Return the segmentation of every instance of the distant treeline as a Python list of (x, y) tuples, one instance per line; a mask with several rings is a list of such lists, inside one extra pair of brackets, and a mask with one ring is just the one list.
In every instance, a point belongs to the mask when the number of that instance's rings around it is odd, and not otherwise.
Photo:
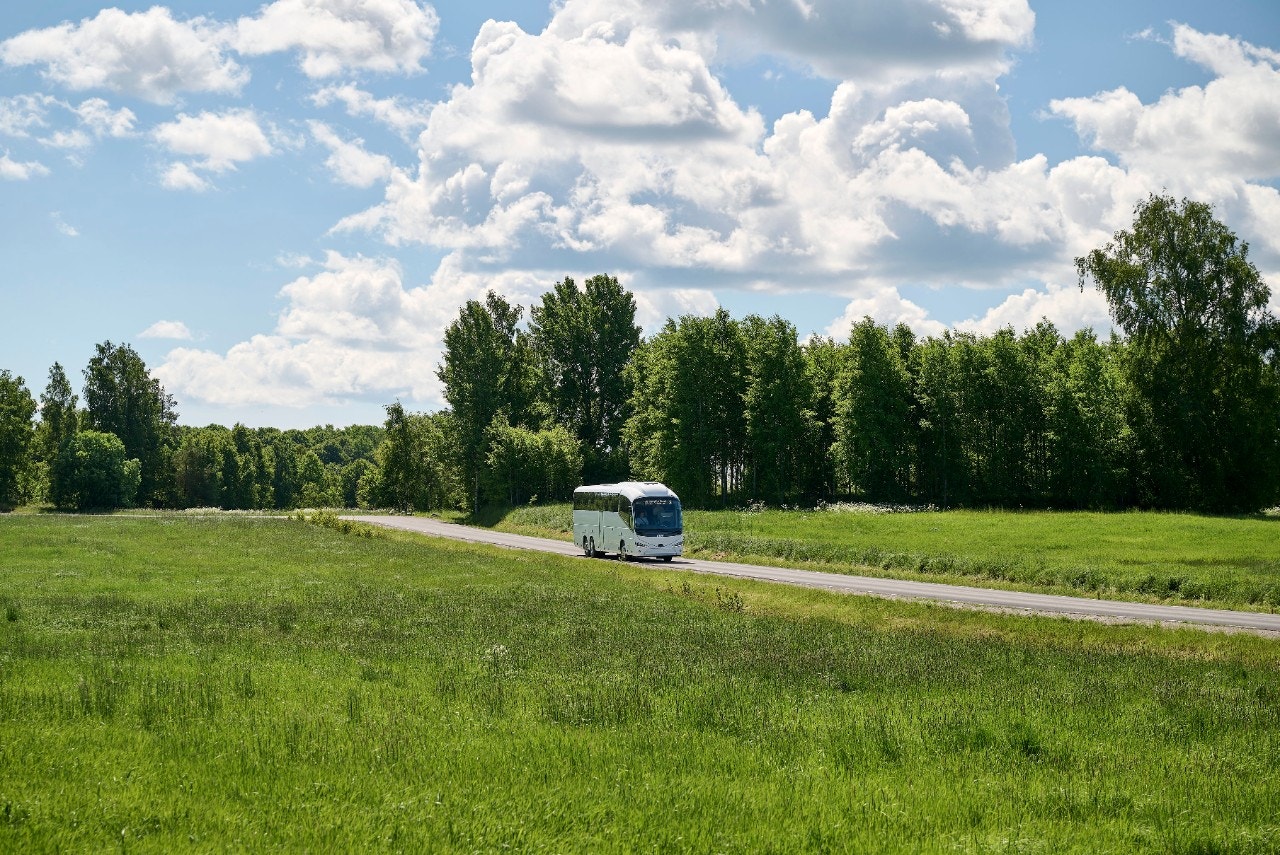
[(987, 336), (957, 332), (919, 340), (905, 324), (891, 329), (867, 318), (852, 327), (848, 344), (818, 337), (802, 344), (793, 325), (779, 317), (682, 316), (645, 341), (636, 325), (634, 297), (611, 276), (594, 276), (581, 287), (567, 277), (530, 308), (529, 317), (495, 293), (466, 304), (446, 331), (443, 360), (436, 370), (449, 408), (433, 414), (409, 413), (393, 402), (384, 426), (294, 431), (177, 427), (173, 403), (131, 348), (103, 343), (86, 369), (82, 410), (59, 364), (37, 406), (21, 379), (0, 371), (0, 506), (36, 500), (76, 509), (137, 504), (171, 507), (278, 508), (327, 505), (430, 509), (566, 499), (575, 485), (631, 477), (665, 481), (693, 508), (754, 503), (802, 505), (842, 498), (957, 506), (1096, 508), (1150, 507), (1234, 512), (1257, 510), (1280, 502), (1280, 327), (1266, 309), (1270, 293), (1236, 237), (1202, 204), (1153, 195), (1136, 208), (1134, 227), (1076, 262), (1083, 288), (1090, 281), (1104, 292), (1123, 336), (1100, 340), (1088, 329), (1066, 339), (1046, 320), (1020, 335), (1008, 328)]

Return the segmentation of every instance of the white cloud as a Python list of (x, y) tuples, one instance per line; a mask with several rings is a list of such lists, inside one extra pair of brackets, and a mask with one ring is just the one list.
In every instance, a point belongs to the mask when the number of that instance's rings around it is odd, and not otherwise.
[(308, 123), (314, 138), (331, 152), (325, 163), (336, 181), (355, 187), (368, 187), (389, 177), (393, 170), (393, 165), (389, 157), (368, 152), (364, 147), (364, 142), (360, 138), (349, 142), (342, 139), (326, 124), (315, 120)]
[(85, 18), (77, 24), (66, 22), (55, 27), (24, 32), (0, 43), (0, 61), (9, 66), (38, 65), (47, 79), (73, 90), (101, 89), (133, 95), (157, 103), (172, 103), (181, 92), (237, 93), (248, 80), (250, 75), (225, 54), (227, 31), (221, 26), (200, 16), (183, 22), (174, 19), (168, 8), (156, 6), (144, 12), (127, 13), (115, 8), (103, 9), (95, 18)]
[(461, 273), (447, 258), (428, 286), (405, 287), (401, 269), (394, 261), (345, 256), (330, 251), (319, 274), (298, 277), (283, 287), (279, 295), (287, 301), (274, 331), (235, 345), (224, 354), (187, 347), (172, 350), (155, 373), (170, 391), (212, 404), (231, 406), (262, 404), (302, 407), (354, 397), (382, 397), (405, 394), (424, 405), (440, 406), (440, 389), (434, 371), (440, 357), (439, 341), (443, 330), (466, 300), (481, 297), (490, 287), (527, 306), (532, 294), (545, 291), (551, 281), (518, 272), (484, 276)]
[(7, 152), (0, 155), (0, 179), (11, 180), (27, 180), (33, 177), (49, 175), (49, 169), (42, 164), (35, 161), (21, 162), (13, 160)]
[(312, 103), (320, 107), (326, 107), (336, 102), (342, 103), (348, 115), (355, 117), (369, 117), (385, 125), (407, 140), (427, 126), (431, 110), (430, 104), (397, 96), (379, 99), (351, 84), (339, 86), (323, 87), (311, 96)]
[(186, 324), (180, 321), (161, 320), (156, 322), (138, 334), (139, 339), (164, 339), (191, 340), (193, 336)]
[(176, 120), (159, 125), (152, 130), (152, 137), (172, 154), (193, 158), (189, 161), (175, 163), (166, 168), (162, 181), (165, 188), (203, 190), (210, 186), (209, 181), (195, 170), (217, 173), (235, 170), (238, 164), (273, 154), (275, 149), (252, 111), (240, 109), (219, 114), (207, 112), (194, 116), (180, 113)]
[(956, 324), (957, 329), (988, 335), (1009, 326), (1018, 333), (1031, 328), (1043, 318), (1047, 318), (1064, 334), (1069, 335), (1079, 329), (1090, 328), (1102, 334), (1111, 329), (1109, 310), (1105, 297), (1095, 288), (1087, 286), (1082, 290), (1076, 286), (1065, 286), (1049, 283), (1044, 290), (1029, 288), (1010, 296), (979, 318), (970, 319)]
[(29, 138), (34, 130), (48, 126), (47, 116), (50, 108), (60, 103), (50, 95), (19, 95), (0, 98), (0, 133), (10, 137)]
[(847, 341), (853, 326), (870, 316), (877, 324), (891, 328), (901, 323), (910, 327), (919, 336), (939, 336), (947, 329), (945, 325), (928, 317), (927, 310), (911, 301), (901, 297), (897, 289), (887, 285), (869, 295), (852, 300), (847, 306), (841, 316), (831, 323), (826, 330), (826, 335), (838, 340)]
[(1207, 84), (1168, 92), (1152, 104), (1143, 104), (1137, 96), (1124, 87), (1087, 97), (1067, 98), (1051, 102), (1050, 111), (1072, 122), (1082, 140), (1096, 148), (1116, 153), (1126, 167), (1170, 179), (1171, 186), (1203, 188), (1206, 179), (1218, 179), (1209, 190), (1221, 194), (1226, 185), (1246, 180), (1269, 179), (1280, 173), (1280, 54), (1225, 36), (1204, 34), (1182, 24), (1174, 25), (1173, 50), (1177, 56), (1196, 63), (1217, 76)]
[(161, 177), (161, 184), (164, 188), (172, 190), (185, 190), (197, 192), (203, 192), (212, 188), (212, 184), (194, 171), (191, 167), (184, 163), (174, 163), (165, 169)]
[(60, 212), (51, 212), (50, 217), (56, 230), (61, 234), (67, 237), (79, 237), (79, 231), (71, 225), (67, 223)]
[(805, 2), (771, 2), (756, 0), (566, 0), (550, 30), (574, 32), (604, 18), (616, 22), (618, 27), (652, 26), (673, 34), (687, 47), (696, 48), (707, 57), (734, 60), (764, 53), (785, 57), (827, 77), (872, 85), (951, 74), (976, 74), (990, 78), (1008, 67), (1008, 50), (1029, 45), (1036, 18), (1025, 0), (903, 0), (889, 5), (877, 0), (809, 0)]
[(421, 62), (429, 56), (438, 27), (438, 18), (433, 8), (410, 0), (276, 0), (254, 17), (240, 19), (236, 25), (235, 46), (244, 55), (255, 55), (294, 50), (302, 53), (301, 68), (311, 78), (325, 78), (355, 70), (410, 73), (422, 71)]
[(99, 137), (124, 137), (132, 135), (137, 116), (128, 108), (113, 110), (105, 99), (92, 98), (84, 101), (74, 109), (82, 124)]

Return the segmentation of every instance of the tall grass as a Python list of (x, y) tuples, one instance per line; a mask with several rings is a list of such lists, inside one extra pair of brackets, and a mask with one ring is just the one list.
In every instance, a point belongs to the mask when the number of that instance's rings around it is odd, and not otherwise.
[[(1122, 513), (973, 511), (884, 513), (819, 510), (686, 511), (686, 553), (693, 556), (819, 566), (825, 570), (1097, 596), (1269, 610), (1280, 607), (1280, 517), (1262, 515), (1238, 518), (1147, 512)], [(503, 517), (491, 512), (492, 524), (517, 531), (564, 537), (571, 528), (571, 509), (567, 505), (515, 508)]]
[(475, 851), (1277, 851), (1280, 838), (1280, 649), (1272, 639), (976, 614), (731, 581), (712, 584), (665, 570), (443, 543), (394, 534), (374, 539), (293, 520), (66, 518), (0, 518), (0, 851), (232, 849)]

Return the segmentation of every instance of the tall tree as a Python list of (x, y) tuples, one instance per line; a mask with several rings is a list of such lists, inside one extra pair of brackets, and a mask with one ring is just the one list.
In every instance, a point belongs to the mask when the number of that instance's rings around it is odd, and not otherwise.
[(722, 504), (742, 486), (747, 445), (744, 401), (747, 384), (746, 350), (740, 327), (723, 308), (710, 317), (685, 316), (667, 323), (655, 338), (638, 349), (628, 370), (633, 384), (632, 413), (622, 434), (631, 457), (635, 474), (664, 481), (692, 508)]
[(21, 503), (24, 499), (19, 488), (23, 474), (31, 464), (30, 452), (35, 433), (32, 420), (36, 411), (36, 405), (21, 376), (15, 377), (7, 370), (0, 370), (0, 510), (9, 510)]
[(1280, 383), (1277, 376), (1278, 325), (1267, 308), (1271, 292), (1248, 257), (1248, 248), (1202, 203), (1153, 195), (1136, 206), (1132, 229), (1116, 232), (1111, 242), (1075, 260), (1082, 284), (1091, 278), (1107, 297), (1113, 318), (1129, 338), (1126, 376), (1134, 393), (1129, 413), (1138, 444), (1138, 481), (1149, 486), (1148, 501), (1160, 505), (1218, 510), (1254, 510), (1280, 499)]
[(452, 414), (440, 413), (429, 415), (408, 413), (398, 401), (386, 407), (385, 438), (375, 453), (372, 469), (362, 477), (360, 503), (375, 507), (384, 507), (407, 511), (445, 508), (455, 496), (456, 475), (451, 464), (452, 455), (449, 448)]
[(577, 436), (585, 456), (585, 477), (589, 482), (614, 480), (627, 474), (626, 461), (622, 458), (620, 437), (630, 390), (625, 369), (640, 341), (640, 329), (635, 323), (636, 306), (633, 295), (611, 276), (599, 275), (587, 279), (582, 290), (568, 276), (542, 297), (541, 304), (531, 307), (530, 331), (553, 417)]
[(172, 450), (176, 415), (174, 400), (148, 371), (143, 360), (128, 344), (114, 345), (107, 341), (97, 345), (95, 353), (84, 371), (84, 394), (90, 428), (117, 435), (124, 445), (127, 457), (138, 460), (141, 467), (141, 478), (137, 499), (140, 504), (163, 501), (169, 485), (165, 481), (171, 470), (168, 459)]
[(915, 447), (911, 382), (898, 345), (888, 330), (867, 317), (852, 327), (847, 358), (836, 382), (835, 445), (834, 454), (843, 476), (855, 491), (877, 501), (900, 501), (908, 496), (912, 487), (912, 469)]
[(1082, 330), (1056, 351), (1046, 387), (1049, 457), (1049, 494), (1052, 505), (1079, 508), (1115, 508), (1127, 501), (1126, 460), (1132, 435), (1124, 417), (1125, 390), (1120, 368), (1121, 344), (1114, 339), (1106, 344), (1099, 343), (1091, 330)]
[(456, 425), (461, 467), (473, 509), (482, 502), (481, 485), (488, 452), (488, 427), (500, 413), (513, 425), (534, 428), (542, 426), (536, 407), (536, 375), (528, 334), (516, 327), (523, 311), (491, 290), (483, 304), (473, 299), (463, 306), (457, 319), (446, 328), (444, 355), (436, 374), (444, 385), (444, 396), (452, 408)]
[(745, 347), (746, 381), (743, 397), (749, 478), (746, 487), (751, 497), (778, 504), (799, 499), (804, 461), (813, 432), (813, 389), (807, 363), (794, 325), (778, 316), (766, 319), (751, 314), (739, 325)]
[(38, 432), (41, 458), (50, 464), (56, 458), (61, 444), (78, 430), (77, 398), (61, 364), (56, 362), (50, 369), (48, 383), (40, 398), (40, 426)]

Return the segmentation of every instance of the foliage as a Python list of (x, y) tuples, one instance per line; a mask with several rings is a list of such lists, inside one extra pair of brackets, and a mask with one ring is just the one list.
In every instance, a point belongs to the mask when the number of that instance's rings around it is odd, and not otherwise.
[(494, 418), (502, 413), (510, 424), (525, 427), (540, 426), (541, 419), (536, 408), (535, 365), (528, 334), (516, 327), (523, 310), (491, 291), (484, 302), (469, 300), (445, 331), (444, 356), (436, 374), (444, 386), (444, 396), (450, 405), (456, 427), (455, 438), (464, 481), (472, 508), (481, 503), (481, 481), (488, 450), (487, 431)]
[(581, 290), (568, 276), (541, 297), (541, 303), (531, 307), (529, 329), (552, 417), (576, 437), (583, 451), (586, 483), (599, 483), (618, 480), (628, 474), (621, 446), (621, 433), (631, 386), (624, 370), (640, 340), (640, 329), (635, 323), (636, 306), (633, 295), (622, 287), (614, 277), (599, 274), (586, 280)]
[(561, 501), (570, 498), (574, 489), (581, 483), (583, 460), (578, 440), (563, 426), (558, 425), (546, 430), (534, 431), (510, 425), (500, 413), (490, 426), (486, 435), (489, 452), (486, 461), (492, 482), (489, 495), (502, 495), (509, 504), (518, 504), (536, 499)]
[(867, 317), (853, 326), (847, 357), (835, 381), (834, 441), (832, 454), (840, 476), (853, 492), (896, 501), (912, 494), (911, 465), (915, 450), (916, 425), (910, 375), (888, 330)]
[(141, 480), (141, 466), (139, 460), (128, 458), (124, 443), (114, 434), (85, 428), (65, 440), (51, 469), (51, 499), (57, 508), (69, 510), (106, 510), (132, 506), (139, 491)]
[(639, 348), (628, 370), (634, 390), (631, 405), (633, 415), (623, 430), (623, 441), (631, 458), (633, 471), (642, 477), (667, 483), (691, 506), (705, 506), (742, 488), (747, 443), (744, 399), (747, 389), (746, 346), (738, 324), (722, 308), (708, 319), (685, 315), (677, 321), (668, 321), (659, 334)]
[(6, 851), (217, 850), (594, 851), (1159, 852), (1272, 851), (1280, 842), (1274, 807), (1280, 799), (1280, 662), (1271, 639), (986, 614), (667, 572), (641, 567), (389, 536), (367, 539), (283, 519), (169, 517), (162, 519), (4, 518), (0, 524), (7, 583), (0, 597), (0, 848)]
[(452, 446), (453, 418), (445, 413), (431, 415), (407, 413), (398, 401), (386, 407), (385, 438), (375, 453), (374, 462), (358, 484), (358, 498), (361, 505), (406, 511), (440, 509), (453, 505), (458, 497), (459, 478)]
[(1267, 309), (1270, 291), (1248, 257), (1248, 246), (1215, 217), (1207, 204), (1153, 195), (1136, 207), (1133, 228), (1116, 233), (1111, 243), (1075, 260), (1082, 281), (1092, 279), (1108, 298), (1114, 319), (1129, 338), (1125, 368), (1133, 396), (1128, 414), (1137, 444), (1138, 483), (1147, 487), (1143, 500), (1164, 505), (1219, 510), (1254, 510), (1280, 500), (1280, 379), (1277, 361), (1280, 329)]
[(122, 442), (128, 458), (138, 460), (141, 468), (138, 498), (142, 504), (171, 502), (170, 487), (173, 471), (169, 460), (174, 443), (174, 428), (177, 416), (174, 400), (148, 371), (142, 359), (128, 344), (116, 345), (106, 341), (98, 344), (84, 372), (84, 398), (87, 409), (88, 426), (97, 431), (115, 434)]
[(36, 411), (36, 405), (22, 378), (11, 375), (8, 370), (0, 370), (0, 511), (10, 510), (23, 501), (24, 497), (19, 489), (23, 482), (23, 475), (30, 465), (29, 450), (33, 443), (35, 434), (32, 419)]

